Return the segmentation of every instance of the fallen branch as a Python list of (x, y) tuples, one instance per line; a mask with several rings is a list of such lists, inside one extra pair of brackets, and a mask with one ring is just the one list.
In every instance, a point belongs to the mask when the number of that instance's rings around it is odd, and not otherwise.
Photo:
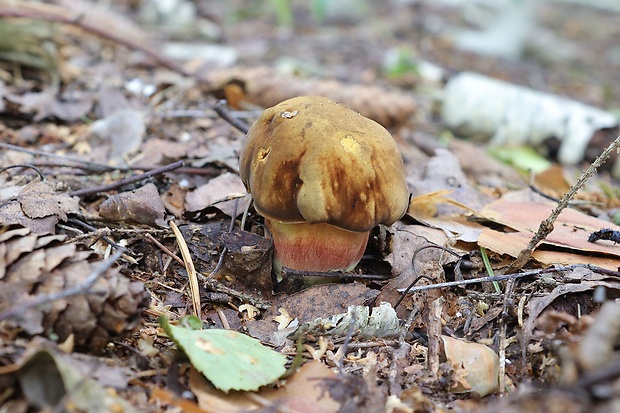
[(224, 98), (215, 104), (213, 108), (214, 110), (219, 116), (241, 132), (247, 134), (249, 130), (249, 126), (244, 122), (239, 119), (234, 117), (230, 112), (227, 107), (227, 102)]
[(183, 161), (178, 161), (171, 164), (137, 175), (132, 176), (115, 182), (111, 184), (69, 192), (69, 196), (76, 196), (80, 197), (93, 194), (104, 192), (143, 180), (152, 176), (177, 169), (183, 166)]
[(591, 264), (575, 264), (566, 266), (543, 269), (539, 269), (525, 272), (486, 277), (482, 277), (471, 279), (426, 285), (418, 287), (413, 287), (400, 289), (396, 290), (401, 293), (410, 293), (434, 289), (444, 288), (496, 281), (502, 281), (515, 279), (532, 276), (569, 271), (579, 268), (586, 268), (594, 272), (620, 278), (620, 272), (616, 271), (613, 271), (598, 267)]

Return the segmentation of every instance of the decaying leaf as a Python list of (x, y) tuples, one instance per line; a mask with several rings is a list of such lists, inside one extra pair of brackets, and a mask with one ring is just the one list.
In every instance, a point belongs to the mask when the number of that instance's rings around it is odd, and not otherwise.
[(112, 164), (119, 164), (123, 162), (126, 156), (133, 153), (139, 149), (146, 131), (146, 121), (144, 112), (130, 108), (124, 108), (114, 112), (104, 119), (98, 120), (91, 125), (91, 129), (92, 133), (106, 143), (109, 149), (107, 160)]
[[(555, 264), (567, 264), (590, 263), (607, 269), (617, 269), (620, 265), (620, 249), (613, 245), (612, 241), (605, 241), (594, 243), (588, 242), (588, 237), (593, 232), (605, 227), (620, 231), (620, 227), (611, 223), (582, 213), (573, 209), (565, 209), (559, 216), (554, 225), (554, 229), (546, 238), (532, 255), (538, 261), (546, 265)], [(481, 233), (478, 241), (479, 245), (501, 254), (507, 254), (515, 258), (523, 248), (525, 248), (543, 220), (547, 218), (556, 205), (552, 203), (543, 203), (539, 201), (512, 200), (517, 194), (513, 193), (489, 204), (481, 211), (482, 215), (495, 222), (506, 226), (517, 232), (501, 232), (488, 228)], [(553, 246), (553, 250), (544, 247)]]
[[(360, 283), (340, 284), (333, 283), (329, 284), (317, 285), (291, 295), (280, 294), (271, 298), (272, 304), (261, 319), (245, 323), (250, 335), (266, 343), (276, 346), (281, 346), (291, 342), (286, 338), (301, 323), (306, 323), (319, 318), (326, 318), (334, 314), (339, 314), (343, 308), (353, 305), (361, 305), (374, 299), (378, 292)], [(279, 308), (284, 308), (293, 320), (286, 329), (278, 330), (279, 324), (272, 320), (279, 315)]]
[(151, 183), (147, 184), (135, 190), (121, 193), (110, 197), (101, 204), (99, 208), (99, 212), (101, 216), (107, 219), (118, 221), (134, 222), (154, 226), (165, 226), (165, 208), (156, 186)]
[[(459, 377), (451, 391), (458, 393), (470, 392), (476, 393), (481, 397), (491, 394), (497, 391), (499, 386), (499, 358), (493, 350), (483, 344), (468, 342), (443, 335), (441, 337), (443, 342), (445, 354), (447, 361), (457, 369), (456, 374)], [(462, 373), (458, 372), (463, 369)]]
[(268, 239), (252, 233), (235, 228), (232, 232), (225, 232), (221, 234), (220, 241), (228, 250), (224, 258), (221, 269), (218, 275), (224, 279), (235, 288), (243, 289), (264, 297), (269, 297), (273, 290), (271, 271), (272, 263), (272, 242)]
[(245, 194), (246, 190), (239, 176), (239, 175), (226, 172), (217, 177), (210, 180), (206, 183), (193, 191), (187, 193), (185, 201), (185, 210), (192, 211), (200, 210), (212, 205), (230, 216), (238, 216), (243, 213), (250, 201), (249, 197), (243, 198), (236, 197), (229, 200), (225, 200), (232, 195), (241, 194)]
[[(460, 240), (466, 242), (475, 242), (484, 228), (481, 224), (467, 220), (467, 215), (479, 215), (476, 211), (466, 205), (452, 199), (448, 196), (455, 190), (445, 189), (425, 194), (419, 195), (411, 199), (407, 213), (413, 217), (418, 221), (435, 228), (439, 228), (445, 231), (449, 236), (455, 240)], [(450, 205), (462, 209), (463, 213), (459, 215), (453, 214), (446, 216), (437, 216), (438, 206), (443, 204)]]
[(100, 362), (86, 362), (83, 357), (79, 360), (70, 355), (64, 354), (50, 347), (31, 348), (22, 360), (20, 368), (17, 373), (20, 386), (29, 403), (40, 410), (57, 409), (65, 407), (62, 411), (77, 410), (89, 413), (103, 413), (117, 411), (129, 413), (137, 411), (130, 403), (111, 392), (107, 391), (106, 387), (112, 386), (119, 388), (127, 383), (129, 372), (121, 368), (112, 368)]
[(78, 199), (61, 193), (57, 193), (53, 188), (44, 182), (38, 181), (33, 181), (21, 187), (16, 187), (11, 191), (4, 191), (6, 198), (0, 200), (0, 214), (0, 224), (21, 224), (40, 234), (53, 233), (54, 227), (58, 222), (67, 220), (67, 214), (79, 214), (79, 208)]
[[(322, 362), (312, 361), (303, 366), (287, 379), (285, 385), (275, 389), (266, 387), (259, 389), (256, 395), (278, 407), (292, 413), (334, 413), (339, 412), (340, 404), (326, 393), (320, 383), (325, 382), (330, 383), (336, 379), (336, 374)], [(196, 396), (200, 407), (203, 411), (211, 413), (242, 413), (259, 408), (253, 393), (232, 391), (225, 393), (216, 389), (200, 374), (192, 370), (190, 377), (190, 387)]]

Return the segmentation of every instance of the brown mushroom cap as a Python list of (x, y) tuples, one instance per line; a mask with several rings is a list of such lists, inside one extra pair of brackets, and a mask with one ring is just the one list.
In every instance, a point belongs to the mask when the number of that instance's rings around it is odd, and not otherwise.
[(401, 154), (389, 132), (377, 123), (325, 97), (303, 96), (284, 101), (273, 107), (266, 109), (250, 129), (240, 157), (240, 176), (247, 189), (253, 196), (256, 209), (259, 213), (269, 219), (287, 223), (305, 222), (312, 223), (326, 223), (352, 231), (368, 231), (380, 223), (390, 225), (402, 217), (407, 210), (409, 195)]

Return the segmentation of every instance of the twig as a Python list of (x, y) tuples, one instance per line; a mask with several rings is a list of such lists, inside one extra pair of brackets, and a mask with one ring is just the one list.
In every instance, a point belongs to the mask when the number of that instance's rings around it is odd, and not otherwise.
[(34, 166), (29, 164), (14, 164), (16, 165), (11, 165), (0, 169), (0, 173), (5, 171), (9, 169), (21, 167), (24, 168), (29, 168), (34, 170), (38, 175), (41, 182), (45, 182), (45, 178), (44, 176), (40, 170)]
[[(458, 269), (460, 264), (462, 261), (462, 257), (456, 253), (444, 247), (437, 245), (433, 244), (431, 245), (427, 245), (422, 247), (415, 251), (412, 257), (412, 267), (413, 267), (417, 256), (420, 252), (426, 249), (432, 248), (436, 248), (442, 250), (451, 254), (459, 258), (456, 269)], [(399, 299), (394, 306), (394, 309), (398, 308), (408, 292), (412, 289), (413, 285), (422, 278), (426, 277), (416, 277), (411, 283), (404, 291)], [(456, 270), (455, 272), (460, 274), (460, 270)]]
[[(502, 316), (500, 319), (500, 328), (498, 344), (499, 370), (499, 394), (503, 395), (505, 390), (506, 384), (505, 376), (506, 372), (506, 345), (507, 325), (507, 321), (509, 318), (509, 310), (511, 306), (509, 305), (512, 301), (512, 297), (514, 292), (514, 287), (516, 282), (516, 278), (513, 278), (507, 281), (503, 302)], [(527, 357), (522, 359), (524, 371), (525, 371), (525, 364)]]
[(170, 257), (182, 265), (186, 265), (185, 264), (181, 258), (180, 258), (173, 252), (157, 240), (150, 234), (146, 234), (146, 238), (152, 242)]
[[(243, 230), (245, 230), (245, 226), (246, 222), (249, 212), (250, 207), (252, 206), (253, 200), (252, 198), (249, 200), (251, 201), (247, 203), (246, 208), (245, 208), (243, 213), (241, 222), (240, 227)], [(251, 195), (249, 196), (252, 197)]]
[[(349, 349), (365, 349), (377, 347), (393, 347), (399, 345), (399, 340), (383, 340), (381, 341), (361, 342), (349, 343)], [(335, 344), (334, 347), (338, 348), (342, 345), (338, 344)]]
[[(77, 171), (71, 171), (72, 174), (76, 175), (99, 174), (111, 171), (128, 172), (139, 170), (142, 171), (150, 171), (161, 167), (161, 165), (153, 166), (154, 165), (122, 166), (111, 167), (107, 170), (103, 171), (99, 168), (96, 170), (91, 170), (88, 166), (76, 165), (72, 165), (62, 162), (58, 162), (34, 160), (29, 163), (36, 167), (63, 168), (70, 168), (83, 171), (81, 173)], [(181, 167), (175, 170), (178, 174), (197, 175), (212, 175), (213, 172), (207, 168), (191, 167)]]
[(329, 272), (317, 271), (306, 271), (293, 269), (286, 267), (282, 267), (282, 273), (283, 277), (290, 276), (313, 277), (319, 277), (332, 278), (340, 280), (356, 280), (360, 279), (367, 280), (374, 280), (383, 281), (391, 277), (388, 276), (372, 274), (365, 274), (347, 273), (336, 271)]
[(260, 309), (267, 309), (271, 306), (268, 302), (261, 299), (245, 293), (236, 290), (226, 286), (220, 283), (214, 279), (206, 277), (200, 274), (199, 273), (199, 277), (204, 283), (205, 287), (217, 292), (225, 293), (240, 300), (251, 304)]
[(249, 130), (249, 126), (244, 122), (236, 118), (231, 115), (227, 108), (227, 100), (222, 99), (215, 104), (213, 108), (216, 113), (223, 119), (230, 123), (233, 126), (243, 133), (247, 134)]
[[(535, 174), (531, 172), (530, 178), (530, 182), (529, 186), (530, 190), (546, 199), (550, 200), (557, 203), (561, 202), (561, 200), (550, 195), (546, 193), (540, 189), (535, 185)], [(581, 205), (588, 204), (597, 204), (593, 201), (579, 200), (569, 200), (569, 206), (573, 207), (577, 207)]]
[(530, 259), (533, 252), (537, 245), (549, 235), (553, 231), (555, 221), (562, 211), (568, 206), (569, 202), (580, 189), (584, 186), (587, 181), (610, 156), (613, 151), (620, 146), (620, 134), (597, 158), (563, 197), (561, 201), (552, 212), (549, 217), (542, 221), (538, 229), (526, 247), (521, 251), (516, 259), (507, 269), (508, 272), (514, 272), (519, 270), (524, 267)]
[[(228, 249), (225, 245), (214, 269), (207, 278), (213, 278), (222, 267), (225, 256), (228, 251)], [(228, 233), (231, 233), (233, 231), (237, 213), (238, 201), (239, 198), (236, 198), (233, 208), (233, 212), (231, 217), (231, 221), (229, 225)]]
[(152, 176), (177, 169), (183, 166), (183, 161), (178, 161), (171, 164), (140, 174), (123, 179), (113, 183), (92, 188), (87, 188), (80, 190), (69, 192), (69, 196), (76, 196), (80, 197), (92, 194), (95, 194), (108, 191), (114, 189), (130, 184), (143, 180)]
[(116, 235), (119, 236), (149, 234), (169, 234), (169, 229), (141, 228), (114, 228), (114, 229), (106, 227), (102, 228), (93, 228), (92, 232), (81, 234), (68, 239), (68, 242), (72, 242), (75, 243), (91, 239), (95, 237), (100, 237)]
[(118, 168), (105, 165), (82, 160), (76, 158), (60, 155), (44, 151), (24, 148), (19, 146), (0, 142), (0, 148), (12, 150), (38, 156), (42, 156), (50, 158), (56, 158), (76, 163), (83, 166), (83, 168), (100, 173), (112, 171), (118, 169)]
[[(86, 229), (89, 231), (94, 232), (98, 231), (98, 229), (76, 218), (72, 217), (68, 219), (68, 222), (76, 225)], [(116, 248), (124, 248), (123, 246), (116, 243), (110, 239), (106, 236), (102, 234), (99, 238), (108, 244)]]
[(398, 340), (399, 345), (403, 345), (401, 344), (405, 342), (405, 339), (410, 328), (413, 323), (413, 321), (418, 314), (420, 309), (416, 306), (410, 313), (404, 325)]
[(122, 254), (126, 252), (126, 249), (122, 248), (117, 250), (114, 254), (104, 261), (82, 282), (74, 286), (59, 292), (39, 297), (30, 302), (10, 308), (0, 313), (0, 321), (10, 318), (14, 318), (32, 308), (48, 304), (55, 301), (86, 293), (103, 274), (114, 264), (116, 260), (120, 258)]
[(409, 293), (434, 289), (451, 287), (456, 286), (497, 281), (501, 281), (539, 275), (573, 270), (577, 268), (587, 268), (595, 272), (609, 275), (620, 276), (620, 273), (602, 269), (590, 264), (574, 264), (572, 265), (554, 268), (540, 269), (519, 273), (514, 273), (489, 277), (483, 277), (465, 280), (448, 282), (409, 288), (410, 289), (399, 289), (398, 291), (404, 294)]

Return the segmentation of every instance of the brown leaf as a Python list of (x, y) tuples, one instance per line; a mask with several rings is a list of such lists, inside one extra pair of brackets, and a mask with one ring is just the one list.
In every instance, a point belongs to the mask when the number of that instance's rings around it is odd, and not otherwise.
[[(554, 225), (554, 229), (534, 252), (533, 257), (543, 264), (561, 264), (590, 263), (606, 268), (616, 270), (620, 265), (620, 248), (613, 245), (611, 241), (588, 242), (588, 238), (591, 232), (606, 228), (620, 230), (620, 226), (587, 215), (573, 209), (565, 209), (559, 216)], [(556, 205), (549, 203), (518, 201), (513, 201), (508, 197), (503, 197), (484, 208), (481, 213), (489, 219), (512, 229), (517, 232), (501, 233), (491, 229), (486, 229), (482, 232), (478, 241), (479, 245), (501, 254), (506, 254), (515, 257), (525, 248), (543, 220), (547, 218)], [(544, 250), (544, 246), (550, 246), (556, 247), (552, 251)]]
[(68, 213), (79, 213), (78, 199), (74, 197), (70, 197), (65, 194), (57, 194), (52, 187), (43, 182), (35, 181), (26, 185), (20, 193), (19, 198), (22, 209), (27, 217), (34, 219), (55, 216), (61, 220), (66, 222)]
[[(287, 380), (285, 385), (277, 389), (264, 388), (257, 392), (258, 395), (291, 413), (334, 413), (339, 412), (340, 404), (330, 397), (321, 384), (329, 387), (333, 380), (337, 380), (335, 373), (321, 362), (313, 361), (304, 365), (292, 376)], [(206, 412), (217, 413), (241, 413), (257, 407), (254, 399), (245, 392), (232, 391), (226, 394), (216, 389), (199, 373), (192, 369), (190, 376), (190, 387), (196, 396), (200, 407)]]
[[(246, 193), (246, 189), (238, 175), (226, 172), (210, 180), (206, 184), (199, 187), (195, 190), (188, 193), (185, 200), (185, 209), (189, 211), (194, 211), (202, 209), (226, 198), (231, 194)], [(221, 203), (217, 203), (216, 207), (225, 209), (225, 213), (231, 216), (230, 205), (226, 207)], [(237, 208), (237, 215), (243, 212), (245, 205), (242, 205)]]
[(133, 191), (125, 192), (112, 196), (100, 204), (99, 211), (100, 215), (105, 218), (116, 221), (136, 222), (137, 223), (156, 226), (164, 226), (165, 209), (156, 187), (153, 183), (149, 183)]
[[(292, 318), (297, 319), (301, 324), (319, 318), (327, 317), (345, 312), (349, 305), (362, 305), (375, 298), (378, 292), (358, 283), (349, 284), (331, 284), (317, 285), (292, 295), (277, 295), (273, 300), (272, 304), (261, 320), (256, 320), (245, 323), (252, 336), (257, 338), (264, 342), (273, 343), (281, 338), (273, 336), (277, 330), (278, 324), (272, 320), (279, 315), (278, 309), (284, 308)], [(284, 333), (288, 335), (292, 331)]]
[[(446, 245), (449, 241), (444, 231), (417, 225), (403, 225), (395, 228), (392, 240), (393, 246), (393, 252), (386, 258), (392, 266), (394, 276), (382, 289), (376, 301), (381, 302), (385, 301), (394, 304), (402, 297), (398, 290), (406, 288), (417, 278), (422, 271), (430, 275), (434, 274), (443, 276), (443, 270), (437, 267), (438, 263), (452, 262), (456, 259), (437, 248), (427, 248), (416, 255), (416, 262), (412, 262), (414, 254), (423, 247), (435, 245)], [(396, 311), (400, 317), (406, 317), (407, 313), (406, 306), (399, 306)]]
[(220, 236), (221, 244), (228, 248), (228, 252), (224, 258), (223, 264), (218, 275), (222, 277), (234, 288), (267, 297), (271, 295), (273, 288), (271, 272), (272, 266), (272, 242), (268, 239), (252, 233), (235, 228), (232, 232), (225, 232)]
[(52, 114), (54, 105), (56, 102), (56, 97), (58, 93), (58, 87), (52, 87), (45, 88), (42, 92), (29, 92), (20, 96), (16, 95), (12, 95), (8, 97), (10, 101), (14, 102), (20, 105), (21, 112), (29, 114), (34, 113), (33, 121), (38, 122), (46, 118)]
[(443, 342), (445, 354), (448, 362), (452, 365), (457, 367), (455, 380), (457, 384), (450, 390), (456, 393), (460, 393), (469, 392), (476, 393), (481, 397), (491, 394), (497, 391), (499, 386), (499, 358), (493, 350), (483, 344), (468, 342), (443, 335), (441, 337)]

